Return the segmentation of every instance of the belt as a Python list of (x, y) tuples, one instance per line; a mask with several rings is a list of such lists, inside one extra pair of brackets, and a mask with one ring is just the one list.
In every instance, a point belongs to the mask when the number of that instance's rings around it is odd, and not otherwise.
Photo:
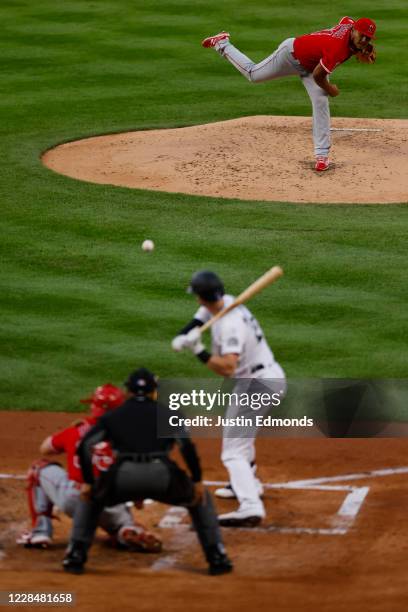
[(150, 462), (156, 459), (162, 459), (168, 457), (168, 452), (156, 452), (136, 453), (128, 452), (130, 453), (123, 452), (125, 453), (119, 453), (118, 458), (121, 462), (128, 460), (136, 462)]
[(265, 366), (263, 364), (259, 364), (251, 368), (250, 373), (252, 374), (262, 369), (264, 369)]

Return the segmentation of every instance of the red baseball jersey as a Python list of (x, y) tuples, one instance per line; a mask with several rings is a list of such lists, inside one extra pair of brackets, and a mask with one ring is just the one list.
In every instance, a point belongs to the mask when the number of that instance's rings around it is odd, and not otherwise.
[(67, 470), (69, 479), (83, 484), (83, 479), (78, 457), (76, 453), (80, 441), (92, 426), (96, 423), (96, 418), (88, 417), (75, 424), (51, 436), (51, 443), (55, 451), (59, 453), (65, 452), (67, 456)]
[(319, 63), (329, 75), (337, 66), (347, 60), (354, 53), (350, 48), (350, 35), (354, 20), (349, 17), (343, 17), (337, 26), (328, 29), (301, 36), (295, 39), (294, 44), (294, 56), (308, 72), (312, 72)]

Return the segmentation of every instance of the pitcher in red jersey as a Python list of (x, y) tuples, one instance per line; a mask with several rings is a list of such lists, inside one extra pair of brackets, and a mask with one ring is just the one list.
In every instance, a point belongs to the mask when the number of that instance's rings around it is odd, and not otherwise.
[(255, 63), (230, 43), (230, 34), (225, 32), (204, 39), (201, 44), (206, 48), (213, 48), (243, 74), (250, 82), (258, 83), (292, 75), (299, 76), (311, 99), (313, 111), (313, 130), (314, 150), (316, 158), (315, 170), (319, 172), (329, 169), (329, 153), (331, 144), (329, 98), (340, 95), (338, 87), (330, 82), (329, 77), (333, 70), (352, 56), (365, 57), (364, 63), (375, 63), (375, 51), (371, 43), (375, 36), (376, 24), (370, 18), (362, 18), (355, 20), (350, 17), (343, 17), (338, 24), (330, 28), (283, 41), (276, 51), (259, 63)]

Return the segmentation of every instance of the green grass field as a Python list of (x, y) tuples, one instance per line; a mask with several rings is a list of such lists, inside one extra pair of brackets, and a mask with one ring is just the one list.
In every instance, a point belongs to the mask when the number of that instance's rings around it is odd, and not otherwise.
[[(103, 381), (121, 382), (130, 370), (142, 363), (166, 377), (207, 375), (205, 368), (189, 354), (177, 355), (170, 350), (170, 340), (194, 311), (194, 301), (183, 292), (193, 271), (211, 267), (223, 277), (229, 291), (238, 292), (275, 262), (283, 266), (287, 275), (274, 288), (257, 297), (250, 306), (262, 324), (277, 357), (291, 377), (405, 377), (407, 373), (407, 252), (408, 208), (404, 206), (306, 206), (222, 200), (124, 189), (78, 182), (50, 172), (40, 164), (40, 152), (60, 142), (107, 132), (196, 124), (255, 114), (310, 115), (309, 101), (300, 83), (290, 79), (252, 87), (226, 63), (199, 46), (202, 37), (228, 27), (238, 45), (257, 61), (269, 54), (283, 39), (334, 24), (342, 15), (370, 16), (378, 21), (378, 63), (367, 68), (351, 61), (338, 69), (334, 79), (343, 93), (331, 103), (332, 115), (406, 118), (408, 91), (404, 1), (348, 1), (322, 7), (320, 2), (248, 0), (146, 0), (141, 8), (129, 0), (37, 0), (3, 0), (0, 5), (2, 86), (0, 100), (2, 173), (0, 182), (2, 243), (1, 340), (1, 407), (7, 409), (76, 409), (78, 398)], [(151, 237), (158, 247), (153, 254), (143, 254), (139, 243)]]

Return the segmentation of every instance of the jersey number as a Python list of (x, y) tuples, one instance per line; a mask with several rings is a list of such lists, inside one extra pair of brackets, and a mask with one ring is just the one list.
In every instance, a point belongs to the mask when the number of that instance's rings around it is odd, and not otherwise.
[(251, 328), (256, 338), (258, 343), (260, 343), (263, 339), (263, 334), (261, 329), (256, 319), (252, 316), (251, 318), (244, 318), (245, 323)]

